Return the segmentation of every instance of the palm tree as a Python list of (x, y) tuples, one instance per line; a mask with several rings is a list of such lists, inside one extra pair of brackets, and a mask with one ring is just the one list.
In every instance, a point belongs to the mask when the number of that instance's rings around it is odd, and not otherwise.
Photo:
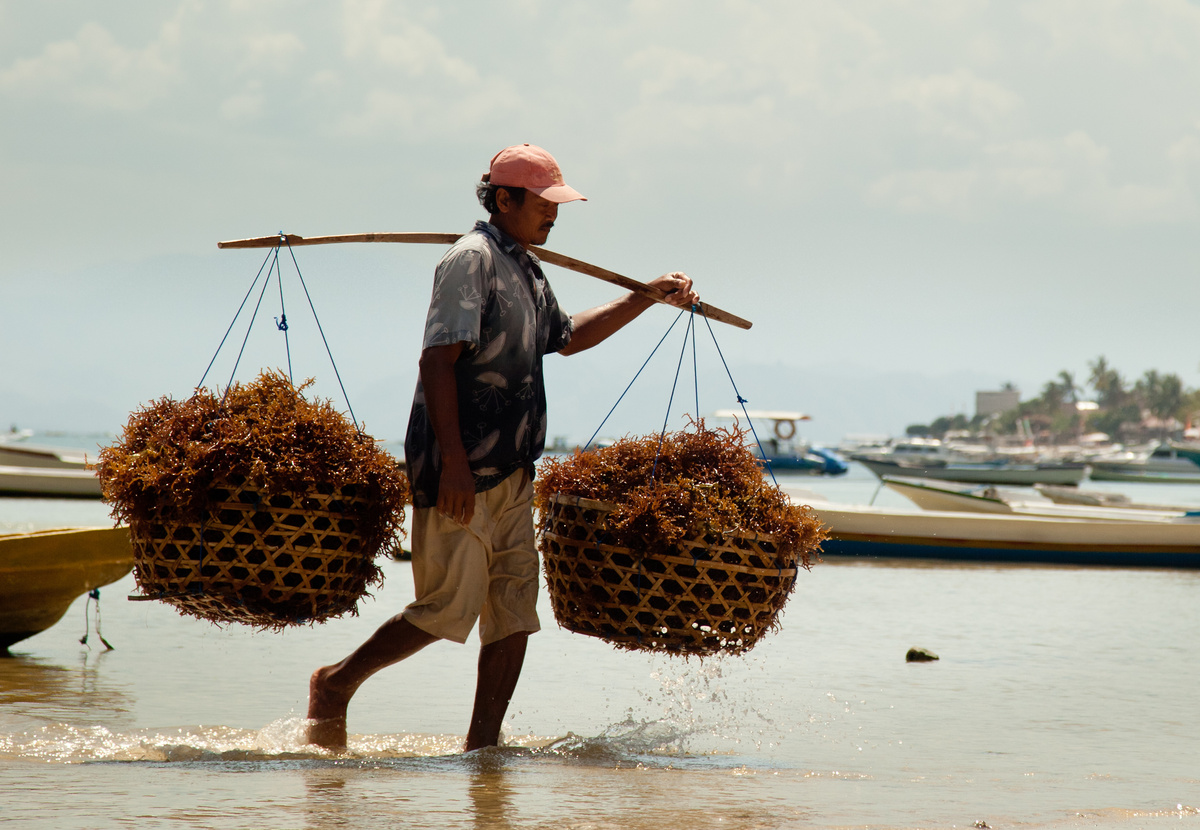
[(1089, 365), (1090, 370), (1089, 381), (1090, 386), (1097, 394), (1097, 403), (1105, 409), (1121, 405), (1127, 394), (1124, 380), (1118, 371), (1108, 364), (1105, 357), (1101, 355)]
[(1165, 437), (1167, 429), (1166, 423), (1167, 419), (1174, 417), (1184, 403), (1185, 395), (1182, 381), (1179, 376), (1172, 373), (1161, 375), (1155, 370), (1148, 370), (1143, 377), (1135, 384), (1134, 391), (1143, 407), (1162, 422), (1162, 436)]
[(1051, 380), (1046, 382), (1040, 394), (1037, 399), (1038, 408), (1043, 414), (1053, 415), (1061, 410), (1063, 402), (1063, 391), (1060, 385), (1055, 381)]
[(1078, 400), (1077, 394), (1079, 390), (1072, 373), (1065, 369), (1060, 371), (1058, 376), (1059, 380), (1058, 384), (1061, 390), (1063, 403), (1075, 404)]

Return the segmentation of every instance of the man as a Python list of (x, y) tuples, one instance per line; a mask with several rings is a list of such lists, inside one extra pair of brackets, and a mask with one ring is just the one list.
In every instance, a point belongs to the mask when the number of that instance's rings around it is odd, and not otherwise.
[[(596, 345), (638, 316), (653, 302), (635, 293), (571, 317), (562, 311), (529, 246), (543, 244), (555, 222), (559, 204), (586, 198), (564, 183), (558, 163), (544, 149), (524, 143), (498, 152), (476, 191), (489, 216), (449, 250), (437, 268), (419, 365), (420, 373), (405, 444), (406, 462), (415, 500), (412, 522), (413, 572), (417, 598), (341, 662), (315, 670), (310, 681), (308, 741), (329, 748), (345, 747), (347, 706), (364, 680), (441, 638), (463, 643), (478, 619), (481, 645), (474, 708), (465, 746), (467, 751), (498, 744), (501, 725), (522, 668), (528, 635), (540, 629), (535, 608), (539, 574), (532, 515), (532, 474), (546, 436), (546, 405), (541, 361), (545, 353), (573, 354)], [(698, 302), (690, 277), (676, 271), (653, 280), (672, 304), (686, 309)]]

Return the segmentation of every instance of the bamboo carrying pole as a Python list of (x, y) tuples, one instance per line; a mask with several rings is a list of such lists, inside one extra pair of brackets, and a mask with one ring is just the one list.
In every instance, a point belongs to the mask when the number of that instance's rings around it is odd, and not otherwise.
[[(462, 235), (453, 233), (381, 232), (307, 237), (281, 233), (270, 236), (218, 242), (218, 248), (224, 249), (272, 247), (286, 243), (291, 246), (361, 242), (419, 243), (453, 245)], [(574, 258), (532, 245), (530, 249), (540, 260), (614, 284), (665, 305), (666, 292), (633, 279)], [(751, 328), (752, 322), (702, 302), (697, 308), (705, 317), (744, 329)]]

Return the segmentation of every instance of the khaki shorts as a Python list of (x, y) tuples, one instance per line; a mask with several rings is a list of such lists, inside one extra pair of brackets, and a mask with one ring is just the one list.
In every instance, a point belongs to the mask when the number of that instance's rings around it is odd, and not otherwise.
[(409, 622), (432, 635), (463, 644), (478, 618), (480, 642), (486, 645), (516, 633), (541, 630), (536, 610), (539, 574), (532, 515), (533, 489), (529, 474), (521, 469), (490, 490), (476, 494), (474, 516), (467, 528), (442, 516), (436, 508), (415, 509), (412, 522), (412, 565), (417, 599), (401, 613)]

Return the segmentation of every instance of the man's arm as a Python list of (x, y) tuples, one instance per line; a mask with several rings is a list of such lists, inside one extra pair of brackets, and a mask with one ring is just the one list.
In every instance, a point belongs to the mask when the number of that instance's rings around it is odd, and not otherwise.
[(444, 515), (465, 526), (470, 522), (474, 511), (475, 487), (461, 435), (458, 413), (457, 383), (454, 367), (466, 344), (460, 341), (456, 344), (429, 347), (423, 350), (419, 362), (420, 375), (425, 397), (426, 409), (440, 449), (442, 464), (436, 508)]
[[(572, 316), (574, 328), (570, 341), (559, 353), (565, 355), (575, 354), (598, 344), (629, 323), (655, 302), (639, 294), (630, 293), (623, 297)], [(692, 279), (682, 272), (673, 272), (659, 277), (648, 284), (667, 292), (667, 302), (677, 307), (689, 309), (699, 301), (698, 295), (692, 290)]]

